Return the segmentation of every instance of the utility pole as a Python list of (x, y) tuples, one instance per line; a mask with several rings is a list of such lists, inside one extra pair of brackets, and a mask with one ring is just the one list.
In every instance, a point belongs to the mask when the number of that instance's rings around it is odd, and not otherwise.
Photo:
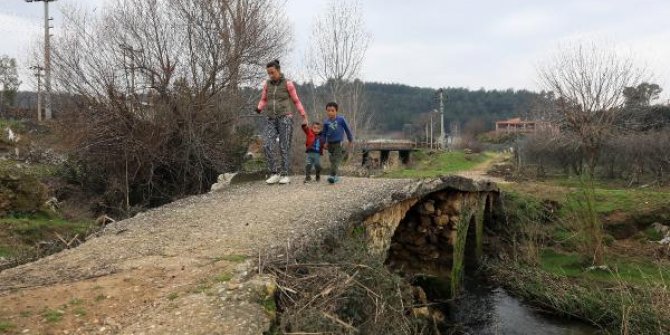
[(37, 78), (37, 95), (38, 93), (37, 100), (37, 116), (38, 122), (42, 122), (42, 99), (41, 84), (42, 72), (44, 68), (38, 65), (34, 66), (32, 66), (29, 68), (36, 71), (35, 75)]
[(50, 49), (50, 31), (51, 27), (49, 21), (53, 20), (49, 16), (49, 2), (53, 2), (57, 0), (24, 0), (29, 3), (36, 2), (44, 2), (44, 19), (45, 41), (44, 60), (45, 64), (44, 68), (45, 74), (45, 92), (44, 96), (45, 100), (45, 119), (49, 121), (52, 117), (51, 88), (51, 65), (50, 58), (51, 60)]
[(444, 129), (444, 121), (445, 123), (444, 116), (444, 91), (441, 87), (438, 91), (439, 95), (439, 99), (441, 118), (440, 128), (441, 130), (440, 139), (439, 143), (442, 149), (445, 150), (446, 148), (446, 139)]
[(431, 111), (430, 116), (430, 149), (432, 150), (434, 147), (434, 133), (433, 129), (434, 123), (433, 118), (433, 114), (437, 114), (440, 112), (436, 109), (435, 109)]

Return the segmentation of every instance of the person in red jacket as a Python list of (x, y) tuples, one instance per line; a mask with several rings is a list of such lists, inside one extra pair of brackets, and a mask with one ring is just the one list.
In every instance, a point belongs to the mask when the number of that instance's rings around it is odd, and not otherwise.
[(320, 157), (323, 153), (323, 146), (321, 142), (321, 137), (322, 125), (318, 122), (313, 122), (309, 128), (306, 123), (302, 123), (302, 128), (306, 135), (306, 152), (307, 154), (305, 171), (306, 175), (304, 183), (309, 183), (312, 181), (311, 174), (312, 167), (315, 171), (315, 181), (320, 182), (320, 171), (321, 173)]

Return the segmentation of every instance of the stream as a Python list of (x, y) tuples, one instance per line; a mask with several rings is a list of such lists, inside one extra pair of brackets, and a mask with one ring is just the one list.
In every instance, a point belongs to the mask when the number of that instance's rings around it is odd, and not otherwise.
[(461, 296), (456, 301), (444, 302), (449, 295), (449, 282), (436, 277), (416, 277), (414, 283), (424, 289), (430, 302), (437, 304), (437, 308), (445, 315), (445, 323), (442, 328), (443, 334), (519, 335), (591, 335), (602, 334), (598, 329), (583, 322), (561, 318), (538, 312), (537, 310), (511, 295), (504, 289), (487, 283), (482, 279), (470, 277), (466, 278)]

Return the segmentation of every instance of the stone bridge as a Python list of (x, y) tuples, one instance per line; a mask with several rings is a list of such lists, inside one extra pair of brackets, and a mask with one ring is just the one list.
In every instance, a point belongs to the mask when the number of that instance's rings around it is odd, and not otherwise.
[(380, 168), (388, 166), (395, 166), (401, 164), (409, 164), (411, 160), (411, 153), (420, 149), (416, 142), (407, 140), (397, 140), (379, 139), (377, 140), (369, 140), (358, 142), (356, 143), (357, 149), (361, 152), (362, 158), (361, 162), (364, 167), (371, 168)]
[(455, 176), (447, 176), (433, 180), (402, 180), (346, 178), (338, 185), (293, 184), (269, 186), (259, 182), (246, 182), (233, 185), (219, 192), (190, 197), (107, 226), (102, 233), (89, 236), (83, 245), (0, 273), (0, 320), (12, 324), (10, 333), (41, 334), (259, 334), (268, 328), (273, 316), (265, 310), (262, 302), (272, 297), (272, 280), (261, 273), (259, 265), (271, 258), (289, 259), (333, 233), (344, 234), (364, 230), (370, 252), (386, 258), (388, 264), (398, 269), (407, 269), (411, 265), (427, 271), (438, 266), (458, 278), (464, 259), (478, 257), (482, 253), (484, 225), (491, 223), (492, 210), (497, 202), (499, 188), (492, 182)]

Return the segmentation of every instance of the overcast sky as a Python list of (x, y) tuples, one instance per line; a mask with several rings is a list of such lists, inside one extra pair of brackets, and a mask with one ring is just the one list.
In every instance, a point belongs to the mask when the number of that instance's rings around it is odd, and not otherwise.
[[(425, 87), (446, 87), (538, 89), (535, 79), (535, 67), (561, 44), (576, 40), (594, 40), (616, 45), (620, 50), (631, 53), (654, 74), (654, 80), (670, 92), (670, 0), (476, 0), (472, 1), (438, 0), (363, 0), (366, 24), (373, 39), (366, 57), (362, 75), (364, 80), (399, 83)], [(43, 9), (42, 3), (26, 3), (22, 0), (0, 0), (0, 53), (16, 57), (22, 67), (27, 68), (30, 64), (27, 54), (30, 45), (41, 32)], [(286, 60), (288, 73), (301, 73), (301, 63), (314, 18), (325, 9), (326, 0), (287, 0), (287, 12), (293, 24), (295, 39), (290, 59)], [(58, 8), (68, 3), (88, 6), (91, 10), (104, 4), (107, 0), (59, 0), (52, 4), (56, 35), (62, 18), (58, 13)]]

